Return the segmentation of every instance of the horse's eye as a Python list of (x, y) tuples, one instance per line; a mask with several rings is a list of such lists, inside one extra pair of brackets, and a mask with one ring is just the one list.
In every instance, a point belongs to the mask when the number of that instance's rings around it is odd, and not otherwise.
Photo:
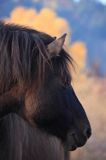
[(63, 87), (62, 85), (63, 89), (67, 89), (65, 88), (70, 87), (70, 82), (68, 81), (64, 81), (63, 83)]
[(71, 86), (70, 85), (70, 82), (68, 82), (64, 85), (67, 87)]
[(70, 86), (71, 82), (70, 78), (68, 76), (65, 80), (65, 86), (68, 87)]

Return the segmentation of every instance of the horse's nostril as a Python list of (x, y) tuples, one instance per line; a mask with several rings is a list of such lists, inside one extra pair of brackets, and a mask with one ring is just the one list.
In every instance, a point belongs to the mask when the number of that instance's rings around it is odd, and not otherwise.
[(84, 131), (84, 136), (85, 134), (86, 138), (89, 138), (91, 135), (91, 129), (88, 127), (86, 127)]

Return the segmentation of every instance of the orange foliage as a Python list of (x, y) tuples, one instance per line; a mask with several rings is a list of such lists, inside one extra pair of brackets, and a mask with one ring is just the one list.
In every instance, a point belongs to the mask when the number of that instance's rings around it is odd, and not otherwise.
[(78, 67), (76, 68), (78, 68), (78, 72), (81, 72), (82, 70), (85, 66), (86, 60), (86, 56), (87, 50), (85, 44), (82, 42), (75, 42), (75, 43), (71, 45), (70, 50), (70, 52)]
[(54, 11), (50, 9), (46, 8), (44, 8), (39, 12), (38, 12), (34, 9), (32, 8), (30, 9), (22, 7), (18, 7), (14, 9), (11, 13), (10, 18), (8, 18), (7, 17), (6, 22), (10, 22), (18, 24), (23, 25), (29, 26), (38, 30), (41, 31), (45, 32), (53, 36), (59, 36), (65, 32), (68, 33), (70, 32), (70, 29), (67, 21), (63, 18), (58, 17)]
[[(5, 19), (6, 23), (11, 22), (9, 23), (14, 23), (22, 25), (25, 25), (31, 27), (40, 31), (46, 32), (52, 36), (57, 36), (57, 37), (61, 36), (64, 32), (67, 33), (68, 33), (68, 38), (67, 36), (66, 42), (68, 45), (69, 47), (70, 29), (68, 22), (63, 18), (57, 16), (56, 12), (50, 9), (46, 8), (41, 9), (41, 10), (42, 11), (38, 12), (34, 9), (33, 8), (17, 7), (11, 12), (10, 17)], [(85, 66), (86, 52), (86, 48), (84, 44), (85, 43), (79, 42), (75, 42), (70, 48), (71, 55), (78, 65), (78, 71), (79, 71)]]

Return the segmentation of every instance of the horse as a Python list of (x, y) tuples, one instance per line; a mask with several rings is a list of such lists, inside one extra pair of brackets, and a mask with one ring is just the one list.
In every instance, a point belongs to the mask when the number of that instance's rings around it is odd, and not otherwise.
[(69, 159), (69, 152), (74, 150), (82, 146), (86, 143), (88, 139), (91, 135), (91, 126), (84, 109), (82, 105), (76, 95), (74, 90), (72, 86), (72, 79), (71, 72), (69, 68), (69, 65), (73, 66), (73, 59), (67, 52), (64, 48), (64, 45), (66, 34), (65, 34), (58, 38), (57, 37), (53, 37), (43, 32), (38, 31), (28, 27), (14, 24), (7, 24), (0, 20), (0, 160), (44, 160), (42, 159), (51, 160), (65, 160)]

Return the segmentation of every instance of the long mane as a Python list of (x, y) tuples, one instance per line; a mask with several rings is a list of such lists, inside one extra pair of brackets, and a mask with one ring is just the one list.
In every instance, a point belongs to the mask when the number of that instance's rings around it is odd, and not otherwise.
[(48, 62), (48, 65), (52, 67), (54, 66), (52, 63), (55, 63), (55, 65), (60, 72), (63, 77), (64, 77), (64, 70), (66, 73), (67, 69), (67, 64), (69, 61), (72, 65), (72, 59), (63, 49), (61, 52), (61, 58), (59, 58), (52, 60), (51, 61), (50, 56), (47, 50), (47, 45), (52, 42), (54, 38), (45, 33), (34, 30), (27, 27), (20, 26), (12, 24), (5, 24), (5, 23), (1, 21), (0, 24), (0, 94), (2, 94), (8, 91), (17, 84), (18, 85), (22, 87), (23, 84), (27, 84), (29, 85), (33, 83), (33, 81), (40, 84), (43, 80), (43, 78), (45, 74), (45, 66)]

